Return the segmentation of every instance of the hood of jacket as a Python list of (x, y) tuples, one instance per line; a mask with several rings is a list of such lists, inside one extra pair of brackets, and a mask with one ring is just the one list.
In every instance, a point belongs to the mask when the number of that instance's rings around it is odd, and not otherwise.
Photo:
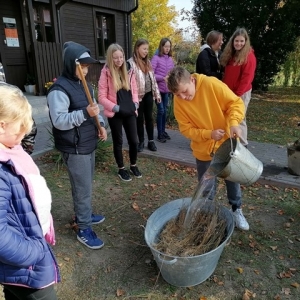
[(88, 52), (89, 56), (90, 54), (90, 50), (84, 46), (80, 44), (70, 41), (65, 43), (64, 42), (63, 51), (63, 71), (62, 75), (67, 78), (76, 81), (80, 79), (75, 75), (76, 71), (76, 59), (80, 59), (79, 58), (84, 52)]
[(209, 48), (211, 47), (207, 44), (205, 44), (200, 47), (200, 52), (205, 49), (208, 48)]

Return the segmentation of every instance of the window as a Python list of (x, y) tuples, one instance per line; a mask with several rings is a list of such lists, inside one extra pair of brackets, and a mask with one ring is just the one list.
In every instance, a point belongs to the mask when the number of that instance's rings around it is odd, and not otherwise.
[(115, 30), (115, 23), (114, 16), (112, 15), (104, 14), (100, 13), (96, 13), (96, 33), (97, 39), (98, 53), (99, 59), (101, 58), (105, 58), (105, 54), (108, 47), (108, 46), (116, 41)]
[(54, 42), (53, 31), (52, 23), (51, 20), (50, 9), (48, 5), (43, 3), (44, 4), (33, 3), (34, 19), (36, 38), (37, 41), (44, 42)]

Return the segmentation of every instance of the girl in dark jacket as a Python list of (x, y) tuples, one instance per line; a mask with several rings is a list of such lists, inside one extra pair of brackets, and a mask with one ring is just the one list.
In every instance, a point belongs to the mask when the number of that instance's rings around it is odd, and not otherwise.
[(209, 76), (213, 76), (221, 80), (222, 76), (221, 67), (219, 61), (221, 47), (223, 43), (223, 34), (217, 31), (213, 30), (207, 34), (206, 39), (206, 44), (200, 47), (200, 52), (197, 59), (196, 64), (196, 73), (205, 75)]

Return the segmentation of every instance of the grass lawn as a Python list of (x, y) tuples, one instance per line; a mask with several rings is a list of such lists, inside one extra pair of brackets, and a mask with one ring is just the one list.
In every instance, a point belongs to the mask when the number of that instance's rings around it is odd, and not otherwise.
[[(58, 170), (51, 157), (47, 156), (39, 161), (41, 170), (46, 178), (53, 195), (53, 213), (57, 235), (57, 244), (54, 248), (62, 273), (62, 282), (57, 287), (59, 299), (73, 300), (86, 299), (203, 299), (212, 300), (241, 299), (246, 294), (243, 299), (300, 299), (300, 274), (299, 270), (300, 260), (300, 214), (299, 191), (291, 188), (280, 188), (270, 185), (255, 184), (249, 187), (243, 187), (244, 212), (250, 224), (250, 232), (234, 231), (229, 245), (225, 247), (216, 269), (212, 276), (202, 284), (188, 288), (174, 287), (165, 282), (144, 239), (144, 228), (148, 217), (161, 205), (172, 200), (185, 197), (191, 197), (196, 186), (196, 170), (172, 163), (149, 158), (139, 158), (139, 166), (144, 176), (140, 179), (133, 179), (130, 183), (121, 182), (116, 175), (116, 168), (111, 155), (105, 162), (98, 162), (94, 186), (94, 198), (93, 207), (95, 211), (106, 213), (106, 222), (93, 228), (106, 243), (102, 250), (90, 250), (76, 241), (75, 235), (68, 222), (73, 213), (69, 182), (64, 166)], [(220, 180), (216, 200), (228, 207), (224, 183)]]
[(261, 142), (272, 143), (282, 145), (292, 142), (300, 138), (300, 127), (296, 126), (299, 121), (300, 123), (300, 87), (294, 88), (283, 88), (275, 87), (277, 88), (272, 88), (266, 93), (259, 94), (253, 92), (251, 101), (248, 107), (247, 115), (248, 133), (249, 140)]
[[(144, 230), (148, 218), (155, 210), (168, 201), (192, 196), (197, 184), (196, 169), (152, 158), (139, 157), (138, 165), (143, 174), (142, 178), (134, 179), (130, 182), (121, 182), (118, 176), (110, 145), (98, 155), (95, 174), (93, 196), (93, 210), (106, 216), (105, 222), (93, 227), (98, 236), (106, 243), (102, 250), (90, 250), (76, 240), (76, 235), (69, 222), (74, 214), (69, 181), (65, 168), (56, 164), (57, 155), (55, 151), (36, 160), (42, 174), (46, 179), (53, 196), (52, 212), (54, 219), (57, 243), (53, 248), (59, 263), (63, 281), (56, 286), (59, 300), (104, 300), (109, 299), (136, 300), (140, 299), (157, 300), (241, 300), (269, 300), (300, 299), (300, 211), (299, 190), (292, 188), (256, 183), (248, 187), (242, 186), (244, 206), (243, 210), (251, 229), (247, 232), (235, 230), (229, 243), (225, 248), (214, 272), (208, 280), (196, 286), (185, 288), (172, 286), (164, 280), (149, 248), (145, 243)], [(254, 94), (248, 110), (249, 139), (264, 142), (270, 142), (283, 145), (297, 139), (298, 94), (297, 89), (286, 89), (284, 93), (278, 89), (272, 89), (268, 94)], [(224, 182), (220, 179), (215, 200), (228, 207)], [(124, 152), (125, 161), (128, 162), (128, 154)]]

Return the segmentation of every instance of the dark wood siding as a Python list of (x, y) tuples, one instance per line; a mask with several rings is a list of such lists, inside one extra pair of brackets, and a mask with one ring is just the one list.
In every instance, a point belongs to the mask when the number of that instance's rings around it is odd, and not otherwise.
[[(126, 24), (127, 16), (123, 12), (100, 8), (99, 7), (93, 8), (92, 6), (76, 3), (67, 2), (61, 9), (61, 18), (60, 18), (62, 33), (62, 44), (68, 41), (73, 41), (81, 44), (89, 48), (93, 57), (97, 58), (96, 47), (97, 42), (95, 36), (95, 12), (101, 12), (114, 15), (115, 19), (116, 42), (120, 44), (124, 49), (126, 54), (128, 50), (126, 46), (126, 32), (127, 28)], [(93, 82), (98, 82), (100, 71), (105, 61), (101, 60), (101, 65), (91, 67), (89, 73), (87, 76), (87, 80)]]
[[(27, 68), (26, 49), (24, 39), (22, 18), (21, 17), (21, 6), (19, 1), (1, 1), (0, 6), (0, 45), (0, 52), (1, 60), (3, 64), (5, 72), (6, 80), (8, 83), (16, 85), (24, 91), (24, 85), (26, 80)], [(12, 18), (16, 19), (16, 24), (18, 36), (20, 47), (9, 47), (2, 41), (6, 41), (4, 28), (3, 17)]]
[(62, 40), (62, 44), (68, 41), (73, 41), (81, 44), (89, 48), (93, 57), (97, 56), (96, 55), (95, 42), (94, 28), (93, 15), (93, 7), (86, 5), (81, 5), (77, 3), (67, 3), (62, 7), (61, 12), (62, 17), (61, 20)]
[(125, 12), (128, 12), (134, 9), (136, 5), (137, 0), (115, 0), (111, 1), (107, 0), (72, 0), (75, 2), (79, 2), (95, 6), (112, 9), (113, 10), (117, 10)]

